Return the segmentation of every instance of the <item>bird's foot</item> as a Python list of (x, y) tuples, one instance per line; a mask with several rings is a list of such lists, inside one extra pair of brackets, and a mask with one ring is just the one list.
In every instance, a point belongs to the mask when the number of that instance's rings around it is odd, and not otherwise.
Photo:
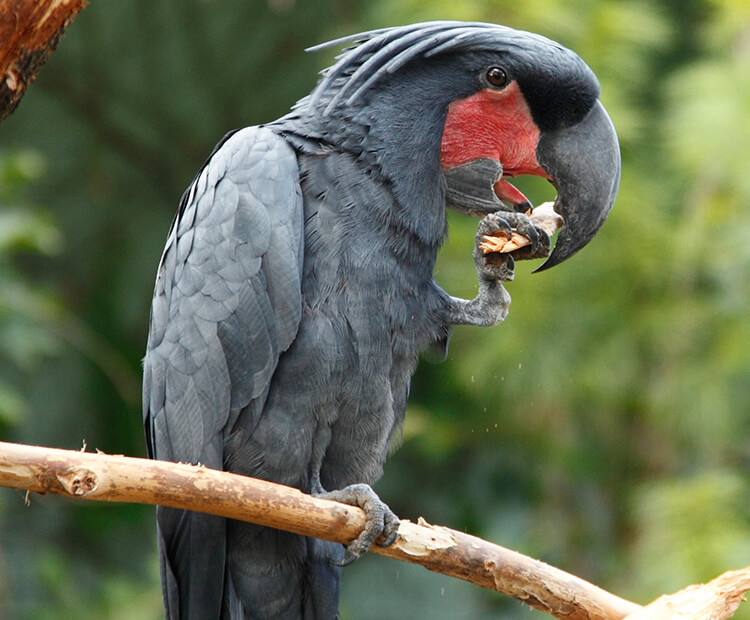
[(531, 243), (515, 250), (511, 252), (512, 256), (517, 260), (523, 260), (545, 258), (549, 256), (551, 249), (551, 240), (550, 233), (539, 225), (540, 222), (534, 220), (534, 213), (531, 217), (523, 213), (509, 213), (510, 217), (505, 220), (510, 222), (513, 230), (524, 237), (528, 238)]
[(480, 220), (477, 231), (473, 255), (480, 281), (512, 281), (514, 277), (514, 259), (510, 254), (494, 252), (486, 253), (480, 248), (486, 237), (505, 237), (510, 239), (512, 232), (512, 224), (502, 216), (512, 214), (501, 212), (496, 212), (487, 215)]
[(391, 545), (397, 538), (400, 520), (378, 496), (368, 484), (354, 484), (338, 490), (317, 493), (313, 493), (317, 497), (335, 501), (362, 508), (366, 516), (366, 524), (359, 536), (346, 547), (346, 553), (340, 565), (344, 566), (349, 565), (369, 550), (373, 543), (383, 547)]
[[(507, 211), (499, 211), (487, 215), (480, 221), (475, 240), (474, 258), (480, 278), (490, 280), (513, 281), (515, 260), (522, 260), (545, 257), (549, 255), (551, 244), (549, 234), (542, 229), (534, 225), (527, 214)], [(488, 237), (503, 237), (509, 240), (515, 235), (521, 235), (529, 240), (529, 244), (511, 252), (484, 251), (482, 247)]]

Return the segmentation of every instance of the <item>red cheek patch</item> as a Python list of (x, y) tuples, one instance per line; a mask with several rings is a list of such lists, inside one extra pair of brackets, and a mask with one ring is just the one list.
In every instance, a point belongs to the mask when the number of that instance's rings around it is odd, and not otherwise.
[(516, 82), (512, 83), (499, 92), (491, 89), (484, 90), (450, 104), (444, 128), (441, 146), (441, 164), (444, 169), (449, 169), (477, 159), (486, 158), (497, 160), (503, 165), (503, 176), (516, 176), (522, 174), (532, 174), (549, 178), (547, 174), (539, 165), (536, 159), (536, 150), (540, 132), (533, 120), (527, 104)]

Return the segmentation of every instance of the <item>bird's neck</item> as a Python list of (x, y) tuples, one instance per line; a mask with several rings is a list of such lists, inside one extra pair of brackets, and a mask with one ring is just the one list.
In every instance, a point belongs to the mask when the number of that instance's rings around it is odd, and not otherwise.
[(303, 151), (311, 152), (310, 140), (323, 143), (325, 147), (354, 156), (368, 175), (381, 181), (392, 194), (391, 208), (401, 227), (411, 233), (423, 243), (436, 249), (441, 245), (446, 235), (445, 198), (445, 180), (441, 170), (440, 149), (447, 106), (431, 105), (427, 101), (416, 106), (388, 92), (376, 101), (364, 106), (342, 118), (337, 111), (327, 116), (301, 109), (275, 123), (289, 137), (294, 133)]
[(364, 108), (358, 119), (360, 126), (366, 127), (360, 158), (364, 163), (377, 169), (392, 189), (399, 218), (403, 225), (425, 242), (440, 244), (446, 235), (445, 204), (445, 182), (440, 163), (440, 146), (447, 108), (440, 107), (425, 101), (416, 101), (400, 98), (398, 92), (387, 92)]

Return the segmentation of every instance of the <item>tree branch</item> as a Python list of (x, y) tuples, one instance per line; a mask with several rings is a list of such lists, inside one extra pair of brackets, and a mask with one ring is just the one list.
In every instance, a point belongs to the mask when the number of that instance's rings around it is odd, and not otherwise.
[[(203, 467), (119, 456), (35, 447), (0, 442), (0, 485), (38, 493), (50, 493), (88, 500), (156, 504), (199, 511), (251, 522), (304, 535), (347, 544), (358, 535), (365, 523), (364, 512), (358, 508), (312, 497), (289, 487)], [(397, 541), (387, 548), (373, 546), (372, 551), (388, 557), (421, 565), (430, 570), (452, 576), (500, 592), (557, 617), (573, 620), (659, 620), (674, 617), (676, 606), (685, 601), (697, 610), (691, 615), (681, 605), (679, 618), (729, 618), (742, 599), (741, 594), (750, 587), (750, 568), (725, 574), (707, 586), (692, 586), (681, 593), (658, 599), (646, 608), (620, 598), (568, 573), (523, 555), (461, 532), (428, 524), (421, 519), (417, 524), (402, 520)]]
[(55, 48), (64, 31), (84, 5), (85, 0), (0, 0), (0, 121), (14, 111), (24, 94), (27, 86), (35, 79), (41, 67)]

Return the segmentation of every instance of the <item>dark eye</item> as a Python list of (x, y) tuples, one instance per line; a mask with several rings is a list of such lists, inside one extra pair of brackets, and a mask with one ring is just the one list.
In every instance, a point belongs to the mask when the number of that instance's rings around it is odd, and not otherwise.
[(492, 67), (487, 70), (486, 78), (490, 85), (499, 88), (504, 87), (507, 83), (508, 80), (506, 72), (500, 67)]

